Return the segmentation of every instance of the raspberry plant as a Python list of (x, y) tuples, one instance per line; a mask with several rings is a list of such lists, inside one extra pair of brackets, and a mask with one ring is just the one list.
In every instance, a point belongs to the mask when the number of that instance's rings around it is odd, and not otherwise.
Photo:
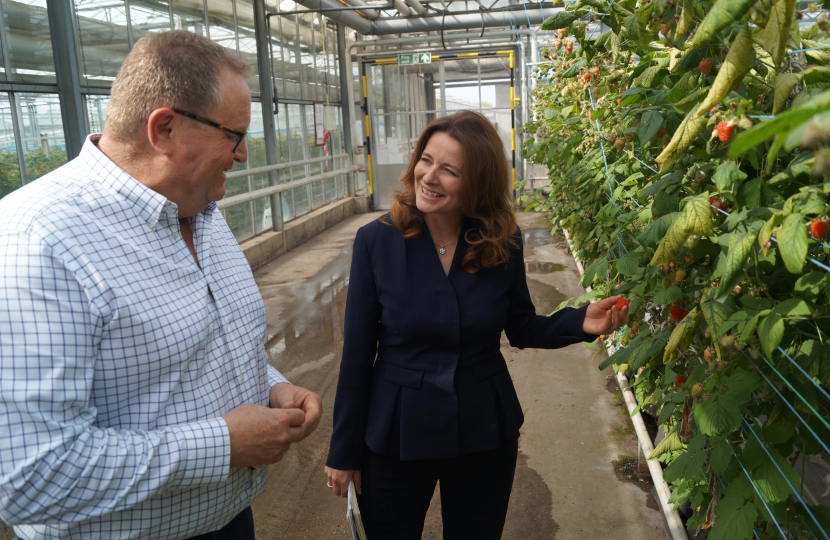
[[(796, 0), (580, 0), (544, 22), (543, 30), (558, 30), (558, 43), (578, 43), (579, 47), (556, 45), (549, 62), (538, 66), (533, 121), (527, 123), (523, 156), (549, 167), (551, 198), (537, 194), (527, 199), (527, 208), (549, 212), (554, 224), (570, 231), (577, 257), (588, 263), (582, 282), (594, 290), (577, 300), (622, 293), (630, 300), (629, 325), (613, 337), (622, 347), (602, 365), (635, 373), (632, 385), (641, 408), (655, 407), (668, 435), (652, 455), (668, 464), (665, 473), (676, 506), (688, 501), (694, 512), (690, 525), (709, 531), (709, 540), (761, 538), (825, 538), (830, 532), (830, 508), (808, 502), (799, 474), (786, 458), (795, 451), (810, 455), (830, 450), (830, 278), (827, 273), (828, 245), (816, 237), (810, 223), (825, 223), (830, 206), (830, 22), (817, 6), (811, 7), (814, 24), (800, 26)], [(599, 21), (608, 29), (593, 40), (587, 37)]]

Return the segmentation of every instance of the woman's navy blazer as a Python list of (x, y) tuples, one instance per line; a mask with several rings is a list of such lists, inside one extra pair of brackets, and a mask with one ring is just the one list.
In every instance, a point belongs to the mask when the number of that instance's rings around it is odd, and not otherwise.
[(504, 440), (517, 440), (524, 417), (500, 347), (501, 331), (505, 332), (512, 346), (553, 349), (596, 338), (581, 331), (587, 306), (578, 309), (564, 308), (549, 317), (537, 316), (527, 288), (520, 231), (508, 263), (470, 275), (460, 266), (467, 246), (463, 236), (475, 223), (465, 218), (449, 274), (445, 275), (427, 226), (419, 237), (405, 240), (398, 228), (381, 222), (386, 216), (359, 229), (355, 238), (345, 316), (344, 345), (334, 410), (334, 425), (327, 465), (340, 470), (360, 469), (365, 445), (377, 454), (398, 456), (403, 460), (443, 459), (498, 448)]

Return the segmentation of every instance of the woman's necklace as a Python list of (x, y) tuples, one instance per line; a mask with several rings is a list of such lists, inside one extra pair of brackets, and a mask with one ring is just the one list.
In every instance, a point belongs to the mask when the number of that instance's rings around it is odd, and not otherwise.
[(439, 255), (443, 255), (447, 252), (446, 251), (445, 247), (448, 247), (453, 245), (457, 240), (457, 237), (454, 241), (444, 245), (434, 244), (438, 249), (438, 250)]

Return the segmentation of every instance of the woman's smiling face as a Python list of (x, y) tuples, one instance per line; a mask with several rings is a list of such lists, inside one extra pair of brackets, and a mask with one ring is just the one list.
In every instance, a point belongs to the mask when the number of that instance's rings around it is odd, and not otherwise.
[(466, 166), (464, 152), (459, 142), (444, 132), (437, 132), (431, 136), (414, 171), (416, 207), (425, 214), (441, 214), (461, 217), (463, 213), (463, 201), (462, 196), (464, 187)]

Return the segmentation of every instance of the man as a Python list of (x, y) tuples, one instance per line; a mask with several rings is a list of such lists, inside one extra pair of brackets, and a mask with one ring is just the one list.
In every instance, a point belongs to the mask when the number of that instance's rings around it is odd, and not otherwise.
[(263, 303), (245, 258), (214, 202), (224, 196), (225, 171), (248, 157), (244, 137), (250, 118), (250, 94), (244, 77), (249, 67), (214, 42), (183, 30), (155, 34), (137, 42), (114, 82), (103, 135), (90, 135), (77, 159), (0, 200), (0, 519), (12, 524), (20, 538), (254, 538), (250, 503), (265, 490), (268, 464), (278, 461), (291, 443), (300, 441), (316, 428), (322, 411), (319, 395), (289, 384), (267, 361), (264, 349), (265, 317)]

